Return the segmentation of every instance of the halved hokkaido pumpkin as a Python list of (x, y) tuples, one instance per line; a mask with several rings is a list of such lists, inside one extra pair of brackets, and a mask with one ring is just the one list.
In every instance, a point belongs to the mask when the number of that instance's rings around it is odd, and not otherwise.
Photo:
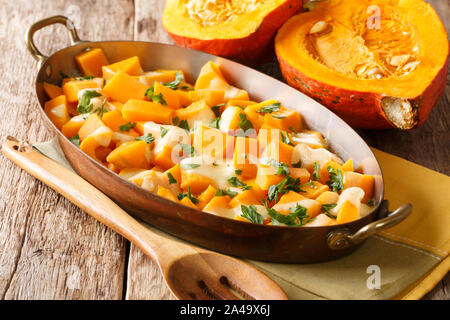
[(273, 38), (277, 29), (291, 16), (301, 9), (302, 1), (298, 0), (220, 0), (216, 1), (202, 0), (167, 0), (162, 19), (163, 26), (178, 46), (188, 47), (218, 55), (245, 60), (258, 58)]
[(290, 19), (279, 29), (275, 42), (276, 52), (283, 75), (290, 85), (309, 95), (335, 112), (354, 127), (378, 129), (393, 127), (404, 129), (412, 129), (423, 123), (443, 92), (446, 84), (449, 50), (449, 45), (445, 28), (433, 8), (423, 0), (366, 0), (352, 1), (328, 0), (317, 4), (312, 11), (300, 14)]

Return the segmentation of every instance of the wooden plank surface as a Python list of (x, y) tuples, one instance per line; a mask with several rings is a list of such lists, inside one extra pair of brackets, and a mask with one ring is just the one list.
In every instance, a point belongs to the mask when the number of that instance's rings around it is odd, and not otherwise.
[[(0, 209), (0, 297), (7, 299), (122, 299), (126, 241), (112, 231), (90, 217), (57, 194), (13, 165), (2, 156), (0, 160)], [(2, 73), (0, 99), (3, 117), (0, 123), (0, 135), (3, 140), (7, 134), (33, 141), (46, 141), (51, 137), (38, 112), (34, 89), (34, 80), (37, 70), (37, 65), (28, 53), (23, 42), (26, 28), (38, 19), (57, 14), (72, 15), (81, 28), (80, 37), (87, 39), (131, 38), (133, 34), (133, 18), (134, 8), (131, 1), (117, 1), (114, 7), (106, 0), (78, 2), (46, 1), (13, 1), (1, 0), (0, 5), (0, 14), (2, 21), (0, 34), (2, 54), (0, 58), (0, 66)], [(43, 52), (49, 53), (68, 45), (67, 32), (63, 26), (49, 27), (36, 35), (36, 42)]]
[[(28, 176), (4, 158), (0, 157), (0, 285), (0, 298), (8, 299), (174, 299), (163, 282), (155, 264), (138, 249), (88, 216), (51, 190)], [(44, 0), (32, 1), (22, 0), (16, 1), (0, 0), (0, 17), (9, 23), (0, 25), (1, 48), (4, 54), (0, 58), (0, 69), (2, 73), (0, 99), (4, 117), (0, 123), (0, 136), (13, 135), (33, 141), (46, 141), (50, 136), (35, 108), (33, 83), (37, 66), (26, 51), (22, 38), (27, 26), (38, 19), (57, 14), (69, 15), (75, 21), (81, 38), (94, 40), (131, 39), (172, 43), (171, 39), (163, 29), (160, 22), (164, 0), (116, 0), (113, 5), (108, 0), (70, 1)], [(373, 146), (446, 174), (450, 173), (448, 148), (442, 147), (450, 144), (449, 125), (450, 83), (445, 93), (422, 128), (408, 132), (392, 130), (380, 131), (360, 130), (361, 135)], [(63, 26), (49, 28), (37, 35), (36, 39), (39, 47), (46, 53), (51, 53), (67, 44), (67, 37)], [(448, 274), (425, 298), (430, 299), (450, 299), (450, 277)], [(450, 5), (448, 1), (434, 0), (430, 1), (450, 30)], [(277, 78), (282, 78), (273, 55), (257, 68)]]

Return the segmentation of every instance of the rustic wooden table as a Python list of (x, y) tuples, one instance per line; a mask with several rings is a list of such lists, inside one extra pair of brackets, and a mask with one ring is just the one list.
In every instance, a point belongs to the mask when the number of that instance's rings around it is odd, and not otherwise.
[[(154, 264), (138, 249), (120, 236), (93, 219), (46, 186), (31, 177), (0, 155), (0, 298), (5, 299), (173, 299)], [(36, 108), (34, 86), (37, 64), (28, 53), (23, 41), (26, 28), (35, 21), (52, 15), (63, 14), (73, 19), (82, 39), (99, 40), (129, 39), (171, 43), (171, 39), (163, 29), (160, 22), (164, 0), (88, 0), (81, 1), (33, 0), (0, 0), (0, 48), (3, 53), (0, 57), (0, 95), (2, 118), (0, 125), (0, 136), (3, 141), (8, 134), (33, 142), (42, 142), (51, 138), (51, 133), (46, 129)], [(449, 148), (450, 84), (447, 90), (423, 127), (410, 132), (392, 130), (380, 131), (360, 131), (364, 138), (373, 146), (446, 174), (450, 174)], [(36, 37), (38, 47), (48, 54), (69, 44), (67, 34), (63, 26), (54, 26), (39, 32)], [(425, 298), (430, 299), (450, 299), (450, 275), (448, 274)], [(450, 3), (446, 0), (433, 0), (432, 3), (443, 20), (449, 33), (450, 26)], [(276, 77), (281, 77), (276, 63), (268, 62), (259, 68)]]

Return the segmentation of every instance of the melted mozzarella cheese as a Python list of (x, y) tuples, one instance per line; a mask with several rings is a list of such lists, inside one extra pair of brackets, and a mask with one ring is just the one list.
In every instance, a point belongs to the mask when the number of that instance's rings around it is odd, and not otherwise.
[(219, 128), (222, 132), (226, 132), (227, 133), (231, 128), (231, 124), (238, 115), (236, 115), (242, 111), (243, 110), (238, 107), (230, 106), (225, 109), (221, 115), (219, 126)]
[(350, 201), (354, 206), (358, 208), (358, 211), (360, 214), (361, 210), (361, 200), (362, 200), (364, 196), (364, 192), (361, 188), (357, 187), (350, 187), (352, 188), (345, 189), (339, 196), (336, 207), (332, 209), (333, 214), (337, 214), (342, 206), (346, 201)]
[(203, 155), (203, 156), (192, 157), (183, 159), (180, 163), (181, 167), (188, 168), (184, 165), (191, 164), (198, 164), (198, 167), (194, 168), (184, 169), (189, 173), (204, 176), (216, 182), (216, 186), (221, 189), (228, 189), (230, 185), (227, 178), (234, 176), (234, 171), (235, 169), (232, 161), (220, 162), (216, 162), (214, 158)]
[(343, 165), (343, 161), (339, 157), (327, 150), (323, 148), (314, 149), (305, 144), (302, 143), (295, 146), (292, 158), (292, 163), (297, 163), (301, 161), (303, 167), (311, 169), (315, 161), (321, 165), (331, 160)]
[(292, 139), (291, 139), (294, 144), (305, 144), (313, 148), (326, 148), (323, 138), (321, 139), (320, 133), (319, 133), (312, 131), (306, 131), (304, 132), (299, 132), (295, 134), (292, 135)]
[(321, 213), (323, 214), (320, 214), (316, 217), (310, 222), (304, 225), (304, 227), (309, 227), (326, 226), (334, 224), (336, 224), (336, 221), (325, 214)]
[[(158, 124), (154, 122), (146, 122), (144, 125), (144, 135), (151, 133), (154, 138), (155, 138), (154, 143), (154, 153), (162, 152), (165, 146), (173, 147), (182, 143), (186, 144), (190, 144), (190, 138), (189, 133), (185, 130), (176, 126), (168, 125), (164, 125)], [(168, 131), (161, 138), (161, 127)]]

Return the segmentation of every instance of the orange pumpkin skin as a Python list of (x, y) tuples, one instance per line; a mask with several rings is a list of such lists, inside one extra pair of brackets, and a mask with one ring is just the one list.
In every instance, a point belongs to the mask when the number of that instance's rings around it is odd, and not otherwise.
[[(421, 34), (416, 43), (421, 46), (419, 51), (427, 52), (418, 56), (423, 58), (417, 69), (422, 68), (420, 75), (413, 69), (408, 80), (397, 78), (381, 80), (376, 84), (364, 85), (356, 84), (354, 79), (341, 74), (337, 76), (335, 70), (323, 71), (330, 67), (323, 65), (319, 62), (308, 58), (303, 47), (297, 53), (291, 54), (295, 49), (286, 45), (294, 40), (294, 33), (298, 39), (301, 32), (301, 43), (305, 35), (310, 36), (312, 31), (312, 26), (319, 21), (333, 21), (335, 12), (339, 12), (337, 7), (345, 8), (346, 12), (352, 12), (359, 5), (364, 5), (394, 3), (387, 0), (359, 0), (353, 5), (349, 2), (338, 0), (327, 0), (318, 4), (316, 12), (303, 13), (291, 18), (279, 29), (275, 42), (275, 50), (283, 76), (288, 84), (306, 94), (333, 111), (350, 125), (357, 128), (376, 129), (397, 128), (407, 130), (419, 127), (424, 123), (432, 109), (437, 103), (444, 91), (446, 86), (449, 61), (449, 44), (447, 35), (444, 27), (433, 7), (422, 0), (403, 0), (402, 5), (407, 8), (409, 17), (414, 20), (415, 24)], [(433, 69), (429, 72), (424, 72), (424, 68)], [(426, 37), (432, 31), (434, 36)]]
[(186, 47), (206, 52), (212, 54), (244, 61), (250, 61), (261, 58), (264, 51), (272, 41), (277, 30), (285, 21), (295, 14), (302, 10), (303, 0), (288, 0), (267, 14), (257, 30), (249, 35), (241, 38), (219, 39), (204, 40), (191, 37), (181, 36), (172, 32), (163, 24), (166, 30), (177, 45), (182, 47)]
[[(351, 126), (356, 128), (377, 129), (398, 128), (388, 118), (385, 114), (381, 105), (381, 99), (385, 97), (383, 95), (370, 92), (362, 92), (335, 87), (306, 76), (286, 62), (281, 55), (276, 52), (283, 76), (289, 85), (299, 90), (314, 99), (334, 112)], [(427, 118), (432, 109), (436, 104), (445, 90), (447, 79), (447, 72), (449, 64), (449, 55), (447, 55), (446, 63), (440, 70), (432, 82), (421, 95), (408, 100), (412, 106), (418, 111), (416, 125), (412, 129), (421, 126)]]

